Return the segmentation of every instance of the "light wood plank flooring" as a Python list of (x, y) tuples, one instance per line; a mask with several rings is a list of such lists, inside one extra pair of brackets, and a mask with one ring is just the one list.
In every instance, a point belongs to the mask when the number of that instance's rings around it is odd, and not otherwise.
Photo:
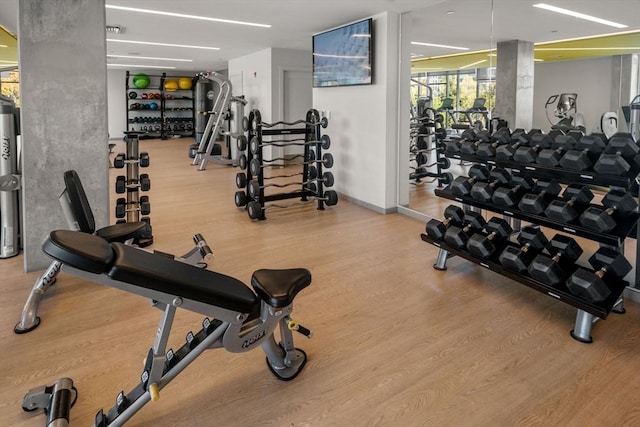
[[(594, 344), (580, 344), (568, 336), (576, 315), (573, 308), (460, 259), (451, 259), (446, 273), (431, 269), (438, 252), (419, 238), (424, 223), (398, 214), (383, 216), (344, 201), (322, 212), (312, 205), (267, 211), (268, 220), (254, 223), (233, 203), (235, 168), (211, 164), (199, 173), (186, 156), (189, 140), (141, 141), (141, 150), (150, 151), (152, 189), (150, 195), (156, 249), (177, 254), (191, 249), (191, 234), (201, 231), (217, 255), (211, 268), (248, 283), (252, 272), (259, 268), (308, 267), (313, 273), (313, 284), (297, 296), (293, 317), (316, 332), (312, 340), (296, 334), (296, 344), (309, 354), (308, 365), (295, 381), (281, 383), (270, 373), (260, 350), (238, 355), (219, 350), (207, 351), (161, 392), (160, 401), (149, 404), (128, 423), (133, 426), (594, 426), (640, 426), (640, 304), (626, 302), (626, 315), (613, 314), (593, 328)], [(0, 426), (39, 426), (46, 420), (42, 413), (24, 413), (20, 407), (25, 391), (68, 375), (79, 389), (79, 398), (71, 413), (72, 425), (91, 425), (97, 409), (112, 407), (117, 393), (136, 386), (148, 347), (152, 344), (160, 313), (143, 298), (62, 274), (41, 304), (42, 325), (24, 336), (12, 333), (29, 290), (39, 273), (22, 273), (22, 257), (0, 260)], [(179, 347), (188, 331), (198, 331), (202, 316), (180, 311), (174, 324), (170, 346)]]

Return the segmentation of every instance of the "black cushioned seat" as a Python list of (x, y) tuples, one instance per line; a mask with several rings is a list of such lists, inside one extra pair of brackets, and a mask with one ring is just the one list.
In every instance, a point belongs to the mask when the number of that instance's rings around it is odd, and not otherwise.
[(261, 269), (253, 273), (251, 283), (257, 294), (271, 306), (279, 308), (285, 307), (291, 304), (297, 293), (306, 287), (311, 283), (311, 274), (308, 269), (300, 268), (277, 270)]
[(76, 231), (64, 230), (57, 230), (50, 233), (49, 238), (45, 240), (42, 247), (44, 252), (53, 258), (67, 265), (86, 271), (97, 274), (106, 273), (111, 266), (114, 256), (113, 251), (109, 243), (105, 240), (94, 235)]
[(95, 220), (83, 186), (79, 177), (75, 170), (69, 170), (64, 173), (65, 188), (67, 192), (74, 218), (80, 231), (91, 234), (95, 234), (111, 242), (121, 242), (138, 237), (144, 234), (148, 234), (148, 224), (140, 221), (115, 224), (96, 230), (95, 227)]
[(112, 243), (115, 256), (113, 266), (107, 274), (113, 279), (162, 292), (244, 313), (253, 312), (259, 302), (255, 294), (242, 282), (234, 278), (174, 260), (165, 256), (157, 255), (119, 243)]

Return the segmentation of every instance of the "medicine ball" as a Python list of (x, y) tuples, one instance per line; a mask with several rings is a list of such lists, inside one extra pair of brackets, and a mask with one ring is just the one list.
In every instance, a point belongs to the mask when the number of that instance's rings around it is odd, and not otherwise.
[(178, 83), (174, 80), (166, 80), (164, 84), (164, 88), (166, 91), (173, 92), (177, 90), (178, 88)]
[(190, 90), (192, 86), (192, 79), (184, 77), (183, 77), (179, 79), (178, 84), (180, 89), (185, 90)]
[(133, 91), (131, 91), (130, 93), (129, 91), (128, 97), (131, 99), (136, 99), (137, 97), (137, 93)]
[(136, 88), (141, 89), (147, 88), (149, 86), (150, 82), (149, 76), (143, 73), (139, 73), (135, 75), (134, 74), (132, 81), (133, 84)]
[(152, 110), (156, 110), (158, 108), (158, 104), (154, 102), (153, 102), (149, 104), (149, 108)]

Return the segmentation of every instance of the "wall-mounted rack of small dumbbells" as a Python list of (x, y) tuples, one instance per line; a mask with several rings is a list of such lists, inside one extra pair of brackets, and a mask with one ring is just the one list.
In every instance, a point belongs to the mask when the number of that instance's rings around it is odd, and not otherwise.
[[(334, 175), (329, 171), (322, 171), (333, 167), (333, 158), (331, 154), (322, 152), (330, 148), (331, 142), (329, 135), (321, 133), (321, 128), (326, 128), (329, 122), (324, 116), (321, 120), (318, 110), (312, 109), (307, 112), (305, 119), (289, 122), (266, 123), (262, 121), (260, 111), (253, 109), (245, 122), (248, 133), (247, 138), (238, 138), (238, 148), (241, 153), (237, 162), (243, 171), (236, 175), (236, 187), (246, 190), (236, 192), (234, 198), (237, 207), (246, 207), (250, 219), (266, 220), (265, 210), (269, 208), (282, 208), (292, 206), (272, 203), (267, 206), (265, 203), (297, 198), (304, 202), (316, 200), (318, 210), (324, 210), (325, 206), (337, 205), (339, 195), (333, 190), (324, 190), (334, 185)], [(279, 157), (266, 158), (263, 152), (265, 148), (281, 148), (290, 146), (303, 146), (303, 154), (290, 158)], [(301, 158), (301, 171), (279, 175), (269, 174), (265, 176), (265, 170), (281, 166), (283, 161)], [(276, 189), (276, 191), (296, 185), (298, 190), (266, 194), (266, 190)], [(293, 177), (297, 180), (288, 182), (282, 181)], [(304, 125), (304, 127), (294, 128), (288, 126)]]
[[(628, 237), (636, 237), (640, 228), (637, 199), (640, 149), (629, 133), (618, 133), (608, 139), (602, 134), (583, 135), (579, 132), (564, 133), (555, 131), (545, 134), (538, 130), (510, 132), (506, 127), (492, 134), (469, 134), (468, 138), (446, 141), (445, 154), (451, 158), (473, 163), (467, 177), (459, 176), (446, 188), (434, 190), (436, 195), (463, 204), (464, 210), (452, 204), (444, 211), (445, 221), (430, 220), (421, 239), (440, 248), (434, 268), (445, 271), (448, 256), (457, 255), (566, 303), (578, 309), (572, 336), (581, 342), (591, 342), (591, 325), (599, 319), (605, 319), (610, 312), (624, 313), (621, 294), (628, 283), (622, 280), (633, 268), (624, 255), (624, 240)], [(600, 246), (588, 259), (588, 264), (578, 262), (584, 251), (573, 237), (596, 241)], [(485, 223), (482, 210), (496, 213), (509, 220), (515, 230), (495, 216)], [(593, 203), (595, 188), (609, 188), (599, 204)], [(561, 232), (549, 240), (540, 227)], [(531, 224), (521, 228), (521, 221)], [(637, 268), (635, 286), (639, 283)]]
[(114, 159), (114, 168), (126, 168), (126, 175), (117, 175), (115, 183), (115, 190), (118, 195), (126, 193), (126, 197), (120, 197), (116, 200), (115, 213), (118, 223), (145, 221), (148, 225), (148, 232), (135, 242), (140, 246), (145, 247), (151, 245), (153, 241), (151, 222), (149, 216), (151, 209), (148, 195), (139, 195), (140, 191), (145, 192), (149, 191), (151, 186), (149, 175), (145, 173), (140, 174), (138, 169), (148, 167), (150, 163), (149, 153), (145, 152), (139, 152), (139, 132), (125, 132), (124, 140), (126, 148), (126, 153), (118, 153)]
[(410, 120), (410, 170), (409, 178), (412, 184), (417, 185), (421, 184), (426, 177), (438, 181), (438, 187), (447, 185), (452, 181), (453, 177), (451, 173), (445, 172), (451, 165), (450, 161), (447, 157), (443, 156), (443, 142), (446, 137), (446, 130), (442, 125), (444, 118), (442, 114), (430, 108), (424, 110), (425, 115), (420, 117), (412, 117)]

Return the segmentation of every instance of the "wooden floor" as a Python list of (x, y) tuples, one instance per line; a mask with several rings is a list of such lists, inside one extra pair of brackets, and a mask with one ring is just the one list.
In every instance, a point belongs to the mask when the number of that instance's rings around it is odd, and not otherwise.
[[(259, 268), (309, 267), (314, 283), (297, 296), (293, 317), (316, 333), (311, 340), (296, 334), (296, 345), (309, 354), (307, 366), (295, 381), (280, 382), (268, 371), (261, 349), (239, 355), (212, 349), (201, 356), (161, 392), (160, 400), (149, 404), (128, 423), (133, 426), (547, 426), (640, 426), (640, 304), (626, 302), (626, 315), (613, 314), (593, 328), (594, 344), (580, 344), (568, 335), (575, 318), (575, 309), (461, 259), (451, 258), (447, 272), (432, 269), (437, 251), (419, 238), (424, 223), (398, 214), (384, 216), (344, 201), (322, 212), (312, 205), (267, 211), (267, 221), (253, 222), (233, 203), (235, 168), (213, 164), (199, 173), (186, 156), (189, 140), (143, 141), (140, 148), (150, 152), (152, 220), (156, 249), (177, 254), (191, 249), (191, 234), (202, 232), (217, 255), (211, 268), (248, 283), (252, 272)], [(37, 273), (23, 274), (21, 256), (0, 261), (0, 426), (40, 426), (46, 421), (42, 412), (24, 413), (20, 407), (25, 391), (66, 376), (72, 378), (80, 394), (71, 414), (72, 425), (91, 425), (96, 410), (111, 408), (119, 391), (127, 392), (138, 383), (146, 351), (152, 343), (160, 313), (143, 298), (62, 274), (41, 305), (42, 324), (33, 332), (19, 336), (12, 332)], [(179, 311), (169, 345), (178, 348), (189, 330), (198, 331), (202, 316)]]

